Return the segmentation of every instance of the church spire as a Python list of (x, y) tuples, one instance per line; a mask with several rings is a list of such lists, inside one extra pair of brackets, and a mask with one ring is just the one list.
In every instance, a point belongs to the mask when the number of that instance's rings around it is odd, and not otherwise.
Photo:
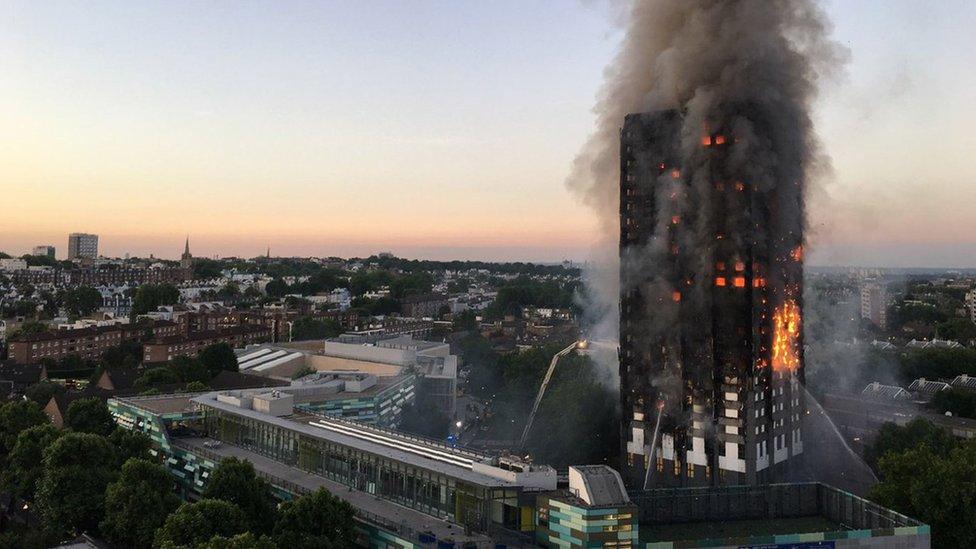
[(182, 254), (180, 263), (182, 268), (187, 269), (192, 268), (193, 258), (190, 252), (189, 245), (189, 238), (187, 234), (185, 244), (185, 248), (183, 254)]

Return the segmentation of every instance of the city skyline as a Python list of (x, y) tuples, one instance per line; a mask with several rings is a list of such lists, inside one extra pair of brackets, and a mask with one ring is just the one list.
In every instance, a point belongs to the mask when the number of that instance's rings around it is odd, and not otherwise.
[[(102, 254), (178, 258), (188, 232), (195, 256), (259, 256), (268, 248), (282, 256), (364, 256), (384, 249), (406, 257), (537, 261), (584, 260), (599, 237), (596, 219), (563, 187), (573, 157), (593, 126), (591, 109), (605, 67), (621, 36), (605, 4), (571, 4), (556, 12), (540, 4), (502, 4), (486, 18), (476, 6), (304, 6), (285, 12), (260, 3), (239, 10), (217, 5), (168, 10), (160, 6), (109, 4), (93, 11), (65, 4), (34, 5), (14, 4), (0, 42), (12, 55), (2, 62), (11, 82), (0, 90), (6, 147), (0, 154), (6, 199), (17, 206), (0, 220), (0, 250), (17, 255), (50, 243), (63, 255), (69, 232), (99, 233)], [(965, 22), (976, 22), (976, 8), (968, 3), (864, 2), (853, 5), (834, 1), (827, 5), (837, 40), (851, 50), (846, 74), (826, 88), (816, 114), (818, 132), (833, 160), (834, 174), (811, 199), (809, 262), (815, 265), (970, 267), (976, 263), (967, 211), (976, 171), (965, 161), (976, 140), (968, 129), (976, 117), (966, 105), (974, 54), (968, 44)]]

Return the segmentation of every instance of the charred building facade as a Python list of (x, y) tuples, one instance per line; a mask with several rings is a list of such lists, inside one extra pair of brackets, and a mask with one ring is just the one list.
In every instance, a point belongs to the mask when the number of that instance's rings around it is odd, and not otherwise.
[(702, 120), (674, 110), (627, 115), (620, 138), (620, 249), (621, 271), (620, 322), (620, 365), (624, 478), (631, 488), (757, 484), (786, 479), (803, 452), (801, 425), (804, 412), (801, 313), (803, 209), (801, 180), (772, 161), (790, 161), (770, 150), (769, 140), (757, 137), (776, 133), (762, 121), (763, 110), (740, 106), (725, 108)]

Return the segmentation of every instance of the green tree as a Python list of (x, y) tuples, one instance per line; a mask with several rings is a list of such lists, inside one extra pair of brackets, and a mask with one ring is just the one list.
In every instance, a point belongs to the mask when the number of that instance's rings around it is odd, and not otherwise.
[(976, 393), (967, 390), (956, 388), (950, 388), (950, 389), (938, 392), (930, 403), (930, 407), (941, 413), (948, 412), (956, 416), (968, 418), (976, 418)]
[(124, 428), (119, 426), (109, 435), (108, 440), (114, 449), (116, 456), (116, 462), (120, 465), (131, 459), (142, 459), (147, 460), (151, 459), (150, 449), (152, 448), (152, 441), (147, 435), (141, 432)]
[(937, 325), (936, 330), (938, 337), (945, 339), (966, 343), (976, 338), (976, 324), (967, 318), (953, 318)]
[(401, 419), (398, 429), (406, 432), (437, 439), (444, 439), (449, 433), (451, 419), (433, 404), (426, 402), (422, 395), (418, 395), (416, 401), (404, 407), (401, 413)]
[(392, 297), (399, 299), (411, 295), (430, 293), (433, 285), (433, 279), (432, 275), (426, 272), (415, 272), (395, 278), (390, 284), (390, 289)]
[(262, 293), (254, 286), (248, 286), (244, 291), (242, 295), (243, 299), (252, 302), (259, 300), (262, 296)]
[(522, 308), (528, 306), (558, 308), (569, 308), (573, 306), (576, 283), (542, 282), (535, 281), (527, 277), (520, 277), (514, 281), (507, 283), (499, 289), (495, 300), (485, 312), (486, 315), (495, 318), (508, 314), (520, 316)]
[(7, 336), (9, 340), (15, 340), (22, 337), (43, 333), (48, 330), (48, 326), (46, 323), (35, 321), (28, 321), (21, 324), (17, 330)]
[(208, 385), (202, 382), (198, 381), (192, 381), (185, 386), (184, 389), (185, 392), (190, 392), (194, 393), (199, 392), (204, 392), (209, 390)]
[(194, 549), (278, 549), (277, 545), (269, 538), (265, 536), (257, 537), (249, 532), (228, 538), (221, 536), (216, 536), (212, 538), (206, 543), (197, 545)]
[(454, 325), (455, 330), (460, 331), (476, 331), (478, 328), (477, 314), (469, 310), (463, 312), (455, 318)]
[(383, 270), (375, 270), (366, 272), (357, 272), (351, 277), (349, 286), (350, 292), (356, 297), (368, 292), (377, 290), (392, 283), (393, 277), (389, 271)]
[(322, 487), (315, 492), (283, 504), (280, 512), (280, 516), (274, 528), (274, 539), (278, 546), (296, 549), (310, 549), (325, 548), (343, 549), (356, 546), (354, 511), (350, 504), (334, 496)]
[(218, 343), (204, 348), (198, 355), (199, 360), (206, 368), (211, 378), (222, 371), (238, 372), (238, 363), (237, 358), (231, 346), (226, 343)]
[(94, 531), (103, 517), (104, 511), (104, 498), (106, 487), (115, 479), (117, 468), (113, 449), (105, 437), (87, 433), (67, 433), (52, 443), (43, 453), (43, 472), (37, 486), (37, 503), (45, 522), (53, 527), (71, 532)]
[(296, 380), (309, 375), (316, 373), (315, 369), (308, 366), (303, 366), (292, 374), (291, 379)]
[(47, 380), (43, 380), (28, 387), (25, 391), (25, 396), (42, 407), (46, 406), (52, 397), (63, 394), (66, 390), (64, 386), (53, 381)]
[(203, 258), (194, 258), (193, 265), (193, 279), (211, 279), (220, 277), (224, 266), (224, 262)]
[(180, 296), (178, 289), (172, 285), (166, 284), (148, 284), (137, 287), (133, 298), (132, 313), (134, 315), (144, 314), (157, 308), (164, 305), (171, 305), (179, 302)]
[(8, 457), (8, 464), (3, 473), (4, 485), (14, 496), (30, 502), (34, 501), (38, 481), (43, 470), (42, 465), (43, 451), (62, 435), (61, 431), (51, 424), (43, 424), (30, 427), (20, 433)]
[(134, 389), (141, 391), (160, 385), (180, 383), (180, 376), (175, 373), (170, 367), (160, 366), (149, 369), (133, 382)]
[(59, 263), (56, 259), (45, 255), (32, 255), (28, 254), (22, 256), (21, 259), (24, 259), (27, 263), (29, 267), (40, 266), (57, 267)]
[(976, 441), (970, 440), (944, 455), (933, 452), (925, 445), (900, 452), (889, 452), (879, 459), (879, 470), (883, 480), (871, 490), (871, 499), (882, 505), (918, 519), (931, 526), (933, 547), (962, 549), (976, 546), (976, 458)]
[(76, 400), (69, 405), (64, 420), (65, 427), (75, 432), (89, 433), (104, 436), (110, 435), (115, 429), (116, 425), (105, 403), (96, 397)]
[(162, 526), (167, 516), (179, 507), (180, 502), (174, 491), (173, 478), (165, 468), (158, 464), (139, 459), (129, 459), (122, 467), (119, 479), (108, 485), (105, 495), (105, 516), (100, 525), (101, 532), (108, 540), (129, 547), (151, 547), (156, 530)]
[(268, 282), (265, 288), (265, 293), (269, 296), (279, 298), (289, 293), (289, 288), (288, 284), (278, 277)]
[(166, 367), (177, 376), (179, 382), (189, 383), (194, 381), (204, 383), (208, 382), (213, 376), (208, 369), (198, 357), (178, 356), (171, 361)]
[(31, 427), (48, 423), (49, 419), (44, 413), (39, 405), (32, 401), (20, 400), (6, 403), (0, 409), (0, 445), (1, 457), (6, 457), (13, 448), (20, 433)]
[(341, 327), (336, 321), (329, 319), (323, 320), (305, 316), (296, 319), (292, 325), (291, 330), (291, 338), (295, 341), (302, 341), (320, 339), (324, 339), (338, 336), (342, 331)]
[(142, 345), (136, 341), (124, 342), (118, 346), (108, 349), (101, 354), (100, 361), (103, 368), (134, 368), (138, 365), (142, 358)]
[(88, 286), (82, 286), (65, 291), (62, 297), (62, 304), (69, 314), (75, 316), (87, 316), (102, 306), (102, 295), (95, 289)]
[(9, 530), (0, 535), (0, 549), (41, 549), (58, 546), (64, 539), (63, 533), (44, 527), (37, 527), (33, 523), (30, 528), (22, 527), (15, 523)]
[(303, 293), (307, 295), (325, 292), (330, 292), (335, 289), (341, 287), (346, 281), (341, 271), (330, 269), (324, 269), (310, 276), (308, 283), (308, 291)]
[(448, 284), (448, 292), (452, 294), (464, 293), (468, 291), (472, 284), (472, 281), (468, 278), (461, 277), (450, 281)]
[(877, 465), (881, 457), (888, 453), (899, 453), (925, 445), (934, 453), (941, 456), (946, 455), (957, 445), (956, 439), (946, 430), (933, 424), (927, 420), (919, 418), (911, 421), (903, 427), (888, 423), (882, 426), (872, 445), (868, 447), (865, 456), (866, 461), (873, 466)]
[(203, 499), (194, 503), (184, 503), (172, 514), (167, 517), (162, 527), (155, 532), (154, 546), (158, 549), (165, 549), (189, 546), (194, 547), (207, 543), (216, 536), (231, 538), (248, 530), (247, 517), (239, 507), (227, 501), (208, 499)]
[[(577, 463), (608, 463), (619, 444), (619, 419), (617, 411), (617, 393), (603, 383), (593, 362), (586, 357), (573, 353), (560, 361), (541, 404), (528, 438), (528, 450), (536, 460), (561, 468)], [(566, 402), (573, 402), (573, 406), (566, 407)]]
[(401, 304), (398, 300), (388, 297), (382, 297), (374, 299), (368, 299), (364, 297), (357, 297), (352, 300), (352, 307), (366, 315), (372, 316), (387, 315), (400, 312), (401, 308)]
[(260, 533), (270, 533), (273, 527), (276, 510), (276, 505), (269, 483), (256, 475), (253, 465), (248, 461), (231, 457), (223, 459), (211, 474), (203, 494), (203, 498), (227, 501), (238, 506), (247, 516), (251, 530)]
[(471, 393), (486, 398), (491, 398), (504, 388), (504, 380), (501, 367), (499, 365), (500, 357), (494, 352), (490, 343), (479, 334), (475, 333), (463, 338), (459, 343), (460, 353), (470, 372), (467, 385)]
[(901, 379), (906, 382), (922, 377), (929, 379), (942, 379), (953, 378), (961, 374), (976, 375), (976, 349), (966, 348), (940, 348), (936, 349), (916, 349), (902, 355), (899, 368)]

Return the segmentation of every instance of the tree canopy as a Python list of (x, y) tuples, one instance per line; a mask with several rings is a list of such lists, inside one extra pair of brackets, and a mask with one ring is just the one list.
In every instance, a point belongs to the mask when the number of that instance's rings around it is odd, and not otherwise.
[(62, 304), (69, 314), (73, 316), (87, 316), (102, 306), (102, 297), (100, 292), (93, 288), (88, 286), (81, 286), (79, 287), (66, 290), (62, 295)]
[(302, 316), (295, 320), (291, 328), (291, 336), (292, 340), (297, 341), (320, 339), (324, 339), (338, 336), (343, 330), (337, 321), (329, 319), (318, 319), (306, 316)]
[(226, 501), (210, 499), (203, 499), (194, 503), (185, 503), (167, 517), (162, 527), (155, 532), (154, 545), (157, 549), (173, 549), (183, 546), (195, 547), (206, 543), (216, 536), (230, 538), (248, 531), (248, 520), (243, 511), (235, 505)]
[(96, 531), (104, 512), (104, 499), (106, 487), (115, 479), (117, 468), (113, 449), (104, 437), (87, 433), (67, 433), (53, 442), (43, 453), (43, 471), (37, 486), (37, 503), (43, 517), (50, 524), (68, 532)]
[(888, 423), (882, 426), (872, 445), (868, 447), (865, 455), (866, 461), (874, 467), (884, 455), (890, 453), (899, 453), (925, 445), (933, 452), (939, 455), (947, 455), (956, 445), (956, 440), (949, 432), (924, 419), (919, 418), (912, 421), (903, 427)]
[[(198, 355), (199, 360), (207, 370), (210, 378), (217, 375), (220, 371), (229, 371), (234, 372), (238, 371), (238, 363), (237, 358), (231, 346), (226, 343), (217, 343), (204, 348)], [(208, 379), (197, 381), (210, 381)]]
[(143, 314), (155, 310), (160, 306), (178, 303), (180, 296), (179, 291), (176, 287), (169, 284), (145, 284), (137, 288), (133, 297), (132, 312), (133, 315)]
[(32, 401), (19, 400), (6, 403), (0, 409), (0, 445), (1, 457), (6, 457), (14, 446), (20, 433), (29, 428), (36, 425), (46, 424), (50, 421), (38, 404)]
[(64, 386), (56, 382), (48, 380), (42, 380), (37, 383), (30, 386), (25, 390), (25, 396), (42, 407), (47, 405), (47, 404), (53, 396), (63, 394), (66, 390)]
[(51, 424), (41, 424), (28, 428), (20, 433), (8, 457), (8, 462), (3, 474), (3, 484), (14, 496), (32, 502), (35, 498), (37, 484), (43, 471), (43, 452), (62, 435), (61, 431)]
[(976, 546), (976, 464), (976, 441), (970, 440), (945, 453), (935, 452), (926, 443), (901, 452), (890, 452), (883, 455), (878, 462), (878, 468), (883, 480), (871, 490), (871, 499), (882, 505), (920, 520), (931, 526), (933, 547), (962, 549)]
[(933, 409), (940, 413), (944, 413), (948, 412), (955, 416), (970, 418), (976, 418), (976, 393), (971, 391), (954, 387), (937, 393), (929, 405)]
[(127, 429), (120, 426), (115, 429), (108, 438), (116, 453), (116, 461), (120, 466), (131, 459), (151, 459), (150, 450), (152, 446), (152, 441), (147, 435), (139, 431)]
[(293, 501), (284, 503), (280, 511), (280, 517), (274, 529), (274, 539), (279, 547), (294, 549), (342, 549), (356, 545), (354, 510), (350, 504), (334, 496), (321, 488), (315, 492), (301, 497)]
[(147, 369), (140, 377), (135, 380), (133, 384), (136, 389), (142, 391), (156, 386), (177, 383), (181, 381), (180, 376), (176, 373), (172, 367), (161, 366)]
[(179, 507), (180, 502), (174, 491), (174, 482), (169, 472), (161, 465), (140, 459), (129, 459), (122, 467), (120, 476), (116, 481), (108, 485), (105, 495), (105, 516), (100, 525), (102, 534), (111, 541), (129, 547), (151, 547), (156, 530), (163, 525), (167, 516)]
[(270, 533), (273, 527), (276, 509), (276, 504), (268, 482), (256, 475), (253, 465), (248, 461), (231, 457), (223, 459), (212, 472), (203, 493), (203, 498), (227, 501), (236, 505), (245, 513), (251, 530), (260, 533)]
[(115, 430), (116, 425), (105, 403), (97, 398), (93, 397), (73, 401), (68, 407), (64, 418), (65, 427), (75, 432), (88, 433), (104, 436), (111, 434)]

